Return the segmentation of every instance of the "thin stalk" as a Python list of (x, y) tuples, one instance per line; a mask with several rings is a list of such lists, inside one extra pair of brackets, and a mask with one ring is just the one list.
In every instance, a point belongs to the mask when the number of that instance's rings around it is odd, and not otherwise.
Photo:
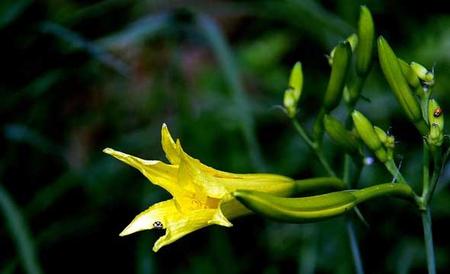
[(357, 199), (359, 203), (363, 202), (367, 200), (379, 197), (386, 196), (395, 196), (412, 202), (419, 206), (421, 200), (419, 196), (418, 197), (408, 184), (390, 183), (383, 183), (385, 184), (380, 184), (358, 190), (351, 192)]
[(435, 258), (434, 251), (433, 243), (432, 230), (432, 222), (431, 218), (430, 209), (428, 208), (427, 210), (422, 212), (422, 220), (424, 235), (425, 244), (426, 252), (427, 264), (428, 274), (436, 274)]
[(387, 169), (391, 174), (394, 178), (394, 179), (399, 181), (401, 183), (405, 183), (406, 185), (406, 181), (405, 179), (395, 164), (396, 163), (392, 160), (389, 160), (384, 163), (384, 164)]
[(430, 201), (437, 185), (443, 166), (442, 163), (442, 157), (441, 150), (439, 149), (434, 148), (433, 150), (429, 150), (432, 152), (434, 165), (432, 176), (430, 182), (430, 188), (426, 196), (424, 196), (425, 202), (428, 204)]
[(347, 219), (346, 224), (347, 234), (349, 238), (349, 241), (353, 259), (356, 273), (359, 274), (364, 274), (364, 273), (361, 256), (360, 257), (360, 252), (357, 240), (356, 235), (352, 221), (349, 219)]
[(427, 199), (430, 189), (430, 173), (429, 169), (430, 157), (430, 152), (429, 147), (426, 141), (424, 139), (423, 144), (423, 160), (422, 167), (423, 171), (422, 182), (423, 186), (422, 191), (422, 199), (425, 203), (424, 207), (426, 207)]
[(357, 74), (356, 74), (353, 80), (350, 84), (350, 86), (348, 92), (348, 100), (347, 105), (350, 110), (352, 110), (360, 96), (363, 87), (368, 74), (361, 76)]
[(306, 143), (315, 153), (321, 164), (324, 168), (328, 174), (328, 175), (332, 177), (336, 177), (336, 173), (333, 171), (325, 157), (320, 147), (309, 138), (306, 132), (296, 119), (292, 118), (294, 119), (291, 119), (295, 129), (296, 129), (298, 133), (301, 137)]
[[(346, 229), (354, 264), (356, 273), (359, 274), (364, 274), (364, 271), (361, 257), (357, 239), (352, 220), (348, 217), (346, 220)], [(346, 185), (349, 186), (351, 181), (350, 176), (350, 156), (347, 154), (345, 154), (344, 165), (343, 180)], [(356, 211), (356, 206), (355, 209)]]

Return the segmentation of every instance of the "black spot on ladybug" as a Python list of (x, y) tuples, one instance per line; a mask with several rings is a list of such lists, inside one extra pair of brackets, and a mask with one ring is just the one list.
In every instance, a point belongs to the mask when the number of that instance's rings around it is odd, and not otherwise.
[(156, 221), (153, 223), (153, 227), (156, 229), (163, 229), (163, 225), (160, 221)]

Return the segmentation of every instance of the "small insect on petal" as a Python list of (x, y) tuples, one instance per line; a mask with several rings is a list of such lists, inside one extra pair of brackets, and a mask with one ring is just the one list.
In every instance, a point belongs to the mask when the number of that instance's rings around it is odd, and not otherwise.
[(160, 221), (156, 221), (153, 223), (153, 227), (156, 229), (163, 229), (163, 225)]

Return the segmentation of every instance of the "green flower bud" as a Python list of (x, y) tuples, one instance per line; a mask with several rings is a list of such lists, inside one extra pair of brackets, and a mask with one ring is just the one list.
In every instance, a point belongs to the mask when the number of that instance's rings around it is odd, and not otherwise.
[(294, 89), (288, 88), (290, 89), (285, 90), (283, 102), (288, 117), (292, 118), (296, 115), (297, 111), (297, 98), (296, 93)]
[(358, 134), (366, 145), (374, 152), (378, 159), (382, 162), (386, 162), (388, 159), (388, 155), (381, 141), (372, 124), (363, 114), (358, 111), (354, 110), (352, 113), (352, 117), (355, 128)]
[(361, 6), (360, 11), (360, 15), (358, 25), (358, 45), (356, 49), (356, 70), (359, 76), (366, 76), (370, 69), (372, 62), (374, 43), (374, 36), (375, 32), (373, 19), (371, 14), (369, 10), (366, 6)]
[(399, 58), (398, 57), (398, 61), (403, 74), (408, 83), (411, 87), (416, 88), (420, 86), (420, 81), (415, 72), (414, 72), (409, 64), (403, 60)]
[[(354, 33), (352, 34), (346, 38), (346, 41), (350, 43), (351, 49), (353, 53), (358, 44), (358, 36)], [(328, 57), (328, 62), (330, 66), (333, 64), (334, 52), (335, 54), (336, 47), (334, 47), (330, 53)]]
[(328, 84), (326, 92), (324, 98), (324, 109), (328, 112), (335, 108), (339, 103), (341, 99), (343, 90), (346, 80), (350, 65), (351, 57), (352, 56), (351, 47), (349, 42), (342, 42), (337, 45), (333, 58), (333, 61), (330, 78)]
[(249, 209), (258, 214), (279, 221), (293, 223), (302, 223), (315, 222), (344, 214), (360, 203), (369, 200), (379, 197), (383, 197), (391, 195), (415, 202), (415, 196), (414, 192), (408, 184), (399, 184), (387, 183), (355, 190), (347, 190), (306, 197), (294, 198), (278, 197), (267, 193), (247, 190), (238, 190), (233, 192), (233, 196), (241, 203)]
[(354, 153), (358, 151), (358, 141), (355, 135), (351, 132), (347, 130), (341, 122), (330, 115), (325, 115), (323, 120), (324, 124), (325, 130), (332, 140), (340, 146), (350, 153)]
[(293, 89), (294, 91), (295, 97), (297, 102), (299, 100), (301, 95), (303, 84), (303, 77), (302, 66), (300, 62), (296, 62), (296, 63), (292, 69), (291, 72), (289, 80), (289, 88)]
[(410, 66), (419, 79), (421, 79), (426, 85), (431, 86), (434, 84), (434, 73), (428, 70), (423, 66), (422, 65), (415, 62), (411, 62)]
[(378, 40), (378, 54), (381, 67), (385, 77), (399, 102), (409, 119), (411, 120), (422, 135), (426, 135), (427, 131), (427, 126), (422, 117), (421, 110), (418, 102), (412, 93), (404, 76), (397, 58), (395, 54), (385, 39), (381, 35)]
[(434, 99), (430, 99), (428, 103), (428, 117), (430, 126), (430, 130), (427, 139), (428, 139), (428, 143), (437, 146), (443, 145), (442, 144), (444, 136), (444, 115), (442, 110), (438, 104)]
[(379, 139), (384, 146), (389, 149), (393, 149), (395, 146), (395, 140), (394, 136), (388, 135), (385, 131), (380, 128), (376, 126), (374, 126), (375, 133), (376, 133)]
[(357, 198), (353, 195), (351, 191), (342, 191), (308, 197), (296, 198), (290, 198), (280, 197), (261, 192), (244, 190), (236, 190), (233, 194), (236, 199), (249, 209), (256, 213), (275, 220), (280, 221), (294, 223), (301, 223), (314, 222), (340, 215), (348, 211), (356, 205)]
[(295, 116), (297, 112), (297, 105), (301, 95), (303, 83), (303, 76), (301, 63), (297, 62), (292, 69), (289, 80), (289, 88), (285, 91), (284, 96), (283, 103), (286, 110), (288, 116), (291, 118)]

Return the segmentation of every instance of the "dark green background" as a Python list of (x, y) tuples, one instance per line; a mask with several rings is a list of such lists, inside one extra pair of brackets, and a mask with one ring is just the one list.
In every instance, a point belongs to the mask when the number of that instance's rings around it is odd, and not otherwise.
[[(302, 61), (305, 81), (298, 119), (309, 128), (318, 110), (330, 70), (325, 56), (337, 43), (355, 30), (360, 2), (351, 0), (331, 1), (127, 1), (123, 0), (89, 1), (51, 1), (9, 0), (0, 2), (0, 185), (18, 208), (34, 245), (38, 263), (43, 273), (349, 273), (354, 270), (342, 217), (318, 224), (294, 225), (271, 222), (255, 216), (235, 220), (232, 229), (213, 226), (193, 233), (155, 253), (150, 249), (162, 232), (144, 232), (123, 238), (117, 236), (134, 216), (153, 203), (169, 198), (168, 194), (150, 183), (137, 171), (101, 152), (107, 146), (148, 159), (164, 160), (160, 142), (160, 126), (165, 121), (175, 137), (180, 137), (186, 151), (210, 166), (233, 172), (267, 171), (299, 178), (325, 175), (315, 158), (295, 133), (288, 120), (279, 109), (291, 66), (297, 61)], [(450, 105), (450, 10), (444, 8), (445, 1), (374, 1), (366, 2), (373, 14), (378, 34), (384, 34), (400, 58), (435, 67), (436, 84), (433, 92), (446, 113)], [(410, 205), (394, 199), (382, 199), (368, 202), (360, 207), (370, 226), (356, 224), (366, 273), (422, 273), (426, 271), (420, 216)], [(390, 127), (397, 140), (396, 159), (407, 179), (418, 187), (420, 176), (421, 138), (407, 121), (375, 64), (363, 93), (371, 102), (361, 101), (357, 106), (376, 124), (385, 129)], [(445, 169), (433, 206), (433, 221), (438, 270), (442, 273), (450, 270), (448, 233), (450, 211), (449, 170)], [(5, 211), (0, 214), (0, 273), (26, 273), (16, 246), (20, 234), (6, 224), (19, 218), (15, 213), (8, 223)], [(359, 186), (388, 182), (392, 179), (378, 163), (364, 169)], [(342, 154), (326, 139), (326, 154), (337, 169), (341, 170)], [(257, 145), (250, 149), (243, 128), (251, 125)], [(231, 50), (222, 51), (221, 34)], [(340, 107), (334, 113), (342, 118), (346, 108)]]

